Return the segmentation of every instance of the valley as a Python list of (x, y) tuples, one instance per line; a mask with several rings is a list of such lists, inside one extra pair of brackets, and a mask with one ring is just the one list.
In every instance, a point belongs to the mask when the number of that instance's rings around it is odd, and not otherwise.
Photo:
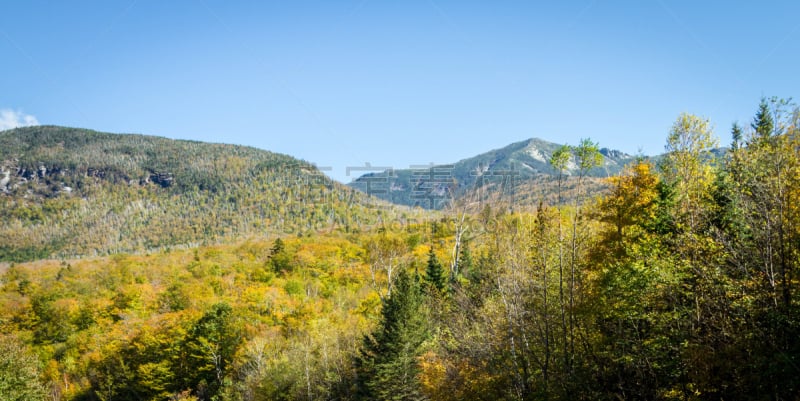
[[(588, 139), (569, 147), (532, 139), (449, 165), (363, 176), (350, 185), (385, 190), (372, 194), (334, 182), (305, 161), (253, 148), (39, 125), (0, 132), (2, 176), (0, 199), (0, 393), (28, 400), (233, 400), (692, 399), (793, 399), (799, 394), (796, 371), (800, 250), (800, 133), (796, 111), (774, 120), (775, 103), (764, 99), (749, 128), (723, 152), (704, 118), (681, 113), (667, 135), (667, 152), (655, 158), (633, 157), (605, 149)], [(505, 181), (507, 171), (518, 172), (514, 181)]]

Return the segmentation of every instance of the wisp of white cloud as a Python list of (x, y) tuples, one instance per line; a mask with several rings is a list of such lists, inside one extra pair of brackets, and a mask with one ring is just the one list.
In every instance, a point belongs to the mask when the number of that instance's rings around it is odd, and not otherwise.
[(20, 127), (36, 125), (40, 125), (35, 116), (26, 114), (22, 112), (9, 109), (0, 109), (0, 131)]

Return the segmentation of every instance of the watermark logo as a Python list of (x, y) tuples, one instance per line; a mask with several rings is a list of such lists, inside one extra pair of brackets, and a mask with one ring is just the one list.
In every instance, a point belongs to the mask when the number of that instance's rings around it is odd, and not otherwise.
[(414, 201), (415, 205), (431, 209), (436, 209), (444, 207), (452, 199), (452, 193), (455, 182), (453, 177), (454, 165), (437, 165), (431, 163), (427, 165), (412, 165), (408, 168), (412, 171), (411, 183), (412, 189), (410, 197)]

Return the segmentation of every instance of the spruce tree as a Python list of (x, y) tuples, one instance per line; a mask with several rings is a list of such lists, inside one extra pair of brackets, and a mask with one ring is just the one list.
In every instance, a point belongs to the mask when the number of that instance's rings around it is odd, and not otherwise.
[(429, 250), (425, 280), (428, 285), (435, 288), (440, 292), (444, 290), (445, 286), (445, 274), (442, 266), (434, 252), (433, 246), (431, 246)]
[(281, 238), (277, 238), (274, 243), (270, 251), (269, 259), (269, 263), (275, 272), (287, 271), (291, 271), (291, 258), (285, 248), (285, 245)]
[(185, 371), (178, 373), (183, 379), (185, 388), (194, 388), (201, 400), (217, 400), (217, 396), (223, 385), (224, 379), (229, 369), (233, 363), (236, 352), (242, 340), (241, 333), (234, 319), (232, 307), (225, 302), (215, 304), (198, 320), (187, 334), (183, 347), (183, 351), (185, 356), (180, 365)]
[(397, 277), (391, 296), (384, 301), (380, 325), (371, 336), (365, 337), (363, 349), (356, 363), (358, 374), (358, 387), (357, 392), (359, 399), (372, 400), (421, 400), (425, 399), (421, 392), (418, 377), (420, 370), (417, 359), (422, 351), (422, 345), (428, 335), (427, 323), (423, 306), (423, 298), (418, 281), (402, 269)]
[(757, 112), (751, 125), (751, 126), (755, 131), (755, 137), (756, 141), (762, 141), (768, 139), (772, 134), (775, 124), (771, 112), (769, 104), (766, 98), (762, 98)]
[(731, 149), (735, 151), (739, 149), (741, 144), (743, 133), (742, 129), (738, 123), (733, 123), (731, 131), (732, 139)]

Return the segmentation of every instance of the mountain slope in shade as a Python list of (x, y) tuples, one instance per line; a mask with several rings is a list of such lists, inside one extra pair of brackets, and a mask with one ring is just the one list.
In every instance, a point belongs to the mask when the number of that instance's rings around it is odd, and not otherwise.
[[(554, 179), (556, 173), (548, 163), (552, 153), (562, 145), (535, 138), (531, 138), (448, 165), (424, 166), (416, 169), (398, 169), (363, 175), (348, 185), (364, 192), (401, 205), (418, 206), (430, 209), (440, 209), (452, 201), (466, 198), (483, 200), (505, 198), (512, 202), (534, 202), (539, 199), (552, 197), (555, 192)], [(637, 158), (619, 151), (602, 148), (603, 164), (588, 172), (588, 183), (594, 187), (601, 185), (599, 178), (612, 176)], [(571, 159), (565, 172), (568, 176), (577, 174), (577, 164)], [(535, 193), (541, 196), (530, 196)]]
[(243, 146), (186, 141), (139, 135), (122, 135), (53, 126), (35, 126), (0, 132), (0, 262), (140, 251), (179, 245), (220, 242), (229, 239), (278, 233), (301, 234), (318, 230), (348, 230), (377, 221), (381, 215), (396, 212), (384, 204), (378, 204), (362, 193), (330, 180), (309, 163), (288, 156)]

